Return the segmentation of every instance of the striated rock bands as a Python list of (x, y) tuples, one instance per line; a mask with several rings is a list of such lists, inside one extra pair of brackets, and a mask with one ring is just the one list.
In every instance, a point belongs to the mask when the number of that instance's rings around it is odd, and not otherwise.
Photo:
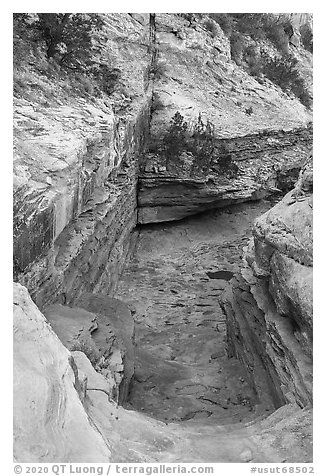
[(148, 223), (175, 220), (209, 209), (217, 208), (244, 201), (253, 200), (268, 196), (277, 191), (287, 191), (293, 187), (298, 177), (299, 171), (311, 152), (311, 127), (287, 132), (283, 131), (263, 133), (230, 139), (224, 139), (220, 142), (226, 145), (234, 163), (238, 166), (239, 170), (235, 175), (231, 175), (226, 172), (221, 174), (216, 163), (211, 164), (210, 169), (206, 176), (190, 176), (188, 164), (180, 158), (175, 160), (173, 174), (166, 172), (154, 158), (150, 157), (139, 180), (138, 201), (138, 223), (144, 224)]
[[(19, 462), (199, 461), (238, 462), (311, 461), (312, 345), (312, 168), (306, 160), (311, 150), (311, 111), (268, 79), (253, 77), (231, 58), (230, 41), (217, 24), (210, 33), (205, 16), (192, 20), (177, 14), (103, 14), (105, 28), (92, 39), (102, 52), (103, 62), (119, 74), (110, 94), (96, 94), (85, 76), (84, 89), (73, 91), (73, 83), (51, 74), (52, 67), (41, 44), (33, 47), (15, 73), (14, 153), (14, 278), (21, 283), (14, 286), (14, 457)], [(247, 237), (234, 237), (233, 219), (237, 221), (236, 210), (229, 210), (213, 224), (209, 215), (198, 218), (197, 226), (176, 230), (177, 241), (167, 224), (161, 239), (149, 226), (143, 240), (146, 259), (134, 263), (121, 281), (120, 294), (136, 314), (138, 348), (134, 349), (134, 322), (127, 305), (114, 298), (117, 283), (136, 242), (140, 224), (178, 220), (202, 211), (269, 196), (292, 188), (304, 163), (297, 185), (280, 203), (256, 221), (246, 255), (246, 266), (239, 270), (240, 249)], [(191, 125), (200, 117), (211, 122), (222, 156), (214, 159), (208, 157), (205, 172), (193, 164), (194, 156), (187, 148), (169, 162), (159, 154), (161, 141), (176, 111)], [(140, 412), (123, 409), (130, 387), (136, 410), (155, 409), (168, 425)], [(301, 59), (310, 85), (312, 57), (297, 44), (296, 56)], [(204, 222), (208, 231), (207, 241), (199, 241)], [(134, 387), (129, 386), (134, 377), (135, 360), (137, 366)], [(226, 325), (228, 356), (224, 352)], [(245, 220), (245, 235), (252, 219)], [(217, 304), (220, 299), (227, 322)], [(262, 420), (274, 407), (282, 407)]]
[(312, 241), (312, 163), (307, 163), (300, 175), (297, 186), (283, 200), (256, 221), (253, 231), (253, 241), (247, 250), (246, 258), (248, 265), (232, 282), (223, 298), (222, 305), (227, 316), (227, 332), (230, 355), (237, 356), (244, 364), (258, 392), (262, 374), (266, 374), (270, 380), (270, 386), (279, 405), (285, 402), (295, 402), (302, 407), (312, 404)]
[[(73, 185), (67, 195), (52, 193), (52, 202), (46, 203), (46, 193), (40, 196), (45, 202), (44, 208), (38, 207), (27, 201), (24, 207), (20, 208), (20, 202), (16, 202), (17, 210), (15, 221), (17, 232), (14, 239), (15, 254), (19, 281), (27, 286), (35, 302), (41, 307), (54, 302), (71, 303), (85, 292), (104, 290), (109, 293), (113, 292), (127, 256), (133, 244), (137, 233), (132, 233), (136, 224), (136, 210), (137, 158), (143, 146), (148, 118), (148, 109), (146, 105), (136, 119), (126, 124), (119, 132), (119, 144), (118, 153), (121, 160), (118, 164), (103, 168), (103, 163), (114, 161), (117, 153), (110, 155), (110, 150), (100, 144), (91, 148), (87, 157), (80, 161), (81, 173), (83, 177), (87, 177), (77, 189), (77, 199)], [(66, 216), (68, 221), (60, 226), (65, 228), (56, 236), (54, 223)], [(17, 188), (23, 200), (27, 187)], [(118, 139), (116, 133), (110, 145), (116, 144)], [(69, 200), (70, 196), (76, 197), (72, 199), (75, 205), (71, 208)], [(23, 230), (18, 224), (23, 222)]]

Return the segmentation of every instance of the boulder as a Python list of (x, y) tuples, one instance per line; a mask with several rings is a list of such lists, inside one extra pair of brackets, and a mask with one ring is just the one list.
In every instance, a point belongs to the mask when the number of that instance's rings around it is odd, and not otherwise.
[(107, 440), (86, 412), (79, 394), (83, 394), (83, 378), (79, 378), (70, 352), (66, 349), (31, 299), (26, 289), (19, 284), (14, 284), (14, 457), (17, 462), (31, 463), (40, 462), (44, 463), (56, 461), (65, 462), (110, 462), (111, 451)]
[(129, 385), (133, 377), (134, 369), (134, 352), (133, 348), (134, 322), (126, 305), (116, 299), (111, 299), (103, 295), (85, 294), (83, 298), (79, 303), (80, 307), (70, 307), (58, 304), (48, 306), (44, 311), (45, 316), (64, 345), (71, 351), (81, 351), (86, 355), (96, 370), (106, 377), (110, 386), (109, 397), (121, 404), (126, 398), (129, 390)]

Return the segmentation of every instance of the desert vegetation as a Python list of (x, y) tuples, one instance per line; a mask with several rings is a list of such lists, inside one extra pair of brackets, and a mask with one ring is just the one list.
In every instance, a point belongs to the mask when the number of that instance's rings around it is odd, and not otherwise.
[[(265, 13), (209, 13), (209, 19), (205, 23), (206, 28), (211, 32), (216, 31), (212, 24), (216, 21), (230, 41), (231, 57), (237, 64), (247, 70), (247, 72), (259, 80), (263, 77), (267, 78), (288, 94), (296, 96), (306, 108), (311, 108), (312, 100), (308, 92), (304, 81), (297, 68), (297, 60), (290, 50), (290, 39), (293, 33), (293, 28), (289, 20), (283, 17)], [(313, 34), (309, 25), (303, 25), (300, 29), (302, 46), (312, 54), (313, 48)], [(272, 44), (275, 50), (274, 55), (267, 51), (267, 44)]]
[(24, 64), (34, 64), (38, 74), (42, 75), (50, 80), (54, 79), (65, 83), (67, 91), (71, 94), (99, 96), (103, 94), (110, 95), (119, 81), (121, 74), (120, 70), (110, 65), (109, 61), (101, 59), (101, 48), (99, 43), (93, 39), (100, 32), (104, 25), (103, 19), (100, 14), (70, 13), (38, 13), (34, 14), (22, 13), (15, 13), (13, 17), (14, 76), (14, 84), (15, 92), (19, 94), (26, 84), (26, 72), (24, 72)]
[(238, 166), (232, 161), (232, 156), (225, 145), (216, 138), (214, 125), (207, 119), (205, 121), (200, 113), (195, 121), (190, 123), (186, 121), (178, 110), (172, 118), (168, 129), (161, 139), (157, 139), (151, 145), (150, 152), (158, 153), (165, 158), (167, 170), (181, 161), (181, 156), (185, 154), (190, 157), (192, 162), (190, 175), (207, 175), (212, 165), (222, 175), (235, 176), (238, 171)]

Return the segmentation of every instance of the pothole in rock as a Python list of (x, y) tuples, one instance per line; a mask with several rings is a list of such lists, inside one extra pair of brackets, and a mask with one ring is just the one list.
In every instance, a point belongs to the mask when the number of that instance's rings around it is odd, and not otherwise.
[(226, 270), (222, 270), (218, 271), (210, 271), (206, 272), (207, 276), (211, 279), (219, 279), (228, 281), (234, 276), (234, 272)]

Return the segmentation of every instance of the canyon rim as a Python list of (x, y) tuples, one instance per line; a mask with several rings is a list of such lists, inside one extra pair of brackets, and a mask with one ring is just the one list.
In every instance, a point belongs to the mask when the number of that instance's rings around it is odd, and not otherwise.
[(14, 461), (20, 463), (312, 463), (313, 214), (312, 113), (312, 63), (313, 41), (312, 13), (286, 13), (14, 13), (14, 33), (14, 221)]

